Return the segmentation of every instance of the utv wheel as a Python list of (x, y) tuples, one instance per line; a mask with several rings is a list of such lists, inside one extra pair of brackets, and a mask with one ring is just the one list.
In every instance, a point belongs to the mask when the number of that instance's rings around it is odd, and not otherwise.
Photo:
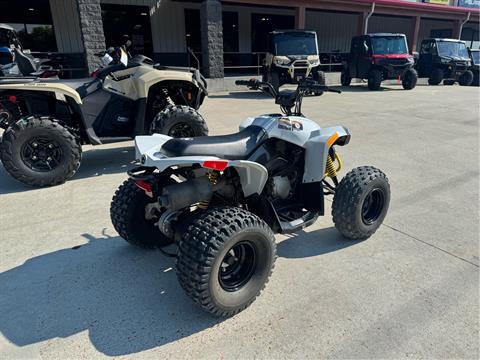
[(402, 81), (402, 85), (405, 90), (409, 90), (414, 89), (417, 83), (418, 77), (417, 71), (413, 69), (408, 69), (403, 75)]
[(371, 90), (379, 90), (383, 79), (383, 76), (380, 70), (375, 69), (371, 71), (370, 72), (368, 79), (368, 88)]
[(212, 209), (200, 214), (189, 227), (179, 244), (177, 263), (177, 276), (180, 283), (187, 294), (205, 310), (218, 316), (231, 316), (243, 310), (251, 304), (260, 293), (267, 283), (273, 269), (276, 256), (276, 247), (274, 235), (266, 223), (254, 214), (239, 208), (226, 207)]
[(460, 76), (459, 80), (459, 84), (462, 86), (469, 86), (472, 84), (474, 77), (473, 73), (469, 70), (468, 69), (465, 73)]
[(442, 70), (438, 68), (434, 68), (432, 72), (430, 77), (428, 80), (428, 84), (431, 85), (439, 85), (442, 81), (444, 77), (444, 75), (443, 70)]
[(145, 195), (144, 191), (137, 187), (133, 179), (128, 179), (116, 191), (111, 203), (110, 210), (110, 215), (113, 226), (120, 236), (129, 243), (136, 246), (149, 249), (164, 246), (169, 244), (173, 241), (166, 237), (155, 224), (157, 220), (147, 220), (145, 217), (145, 208), (147, 204), (155, 200)]
[[(326, 83), (326, 76), (324, 72), (319, 70), (313, 72), (313, 79), (320, 85), (325, 85)], [(323, 95), (324, 92), (322, 91), (317, 91), (319, 92), (314, 92), (314, 95), (319, 96)]]
[(0, 158), (7, 172), (16, 179), (28, 185), (38, 187), (57, 185), (64, 182), (75, 174), (81, 163), (81, 146), (74, 135), (66, 128), (52, 118), (46, 117), (32, 116), (20, 120), (10, 126), (4, 133), (0, 147)]
[(270, 78), (270, 83), (277, 92), (278, 92), (281, 85), (280, 82), (280, 77), (278, 73), (274, 71), (271, 71)]
[(341, 85), (344, 86), (350, 86), (352, 80), (349, 74), (348, 75), (348, 70), (344, 69), (343, 69), (341, 73)]
[(156, 115), (152, 123), (151, 132), (152, 133), (166, 134), (172, 137), (189, 137), (208, 136), (208, 128), (204, 119), (196, 110), (190, 107), (182, 105), (177, 105), (175, 106), (168, 106)]
[(378, 228), (382, 223), (386, 215), (388, 209), (390, 198), (390, 188), (388, 180), (385, 174), (380, 170), (370, 166), (365, 166), (351, 170), (341, 181), (336, 189), (332, 206), (333, 221), (336, 227), (346, 238), (354, 240), (362, 240), (371, 236)]

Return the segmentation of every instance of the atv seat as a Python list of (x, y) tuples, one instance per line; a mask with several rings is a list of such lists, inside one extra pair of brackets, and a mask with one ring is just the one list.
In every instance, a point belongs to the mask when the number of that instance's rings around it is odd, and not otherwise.
[(86, 78), (76, 79), (48, 79), (42, 80), (42, 82), (63, 84), (77, 91), (82, 99), (102, 87), (102, 83), (101, 79), (90, 77)]
[(167, 141), (162, 147), (162, 151), (165, 155), (173, 157), (190, 156), (215, 156), (223, 159), (232, 160), (238, 160), (247, 159), (267, 138), (267, 133), (262, 127), (256, 126), (250, 126), (235, 134), (219, 136), (206, 136), (191, 138), (174, 138)]

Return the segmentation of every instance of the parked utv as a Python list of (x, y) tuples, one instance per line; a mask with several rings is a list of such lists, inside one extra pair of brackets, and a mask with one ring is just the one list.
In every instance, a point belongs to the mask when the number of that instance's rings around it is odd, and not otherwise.
[(141, 166), (129, 172), (130, 178), (123, 183), (116, 192), (111, 203), (111, 220), (117, 232), (129, 243), (146, 248), (156, 248), (175, 242), (177, 246), (177, 277), (185, 292), (205, 310), (219, 316), (231, 316), (241, 311), (251, 304), (264, 288), (272, 272), (276, 256), (275, 233), (295, 233), (315, 223), (318, 217), (324, 215), (324, 198), (333, 194), (332, 213), (336, 228), (349, 240), (364, 240), (371, 236), (380, 226), (386, 215), (390, 198), (390, 186), (384, 173), (373, 166), (364, 166), (353, 169), (339, 182), (338, 175), (342, 165), (338, 148), (349, 144), (350, 134), (343, 126), (323, 128), (302, 114), (302, 99), (307, 94), (327, 91), (340, 92), (310, 81), (299, 84), (295, 91), (277, 93), (272, 84), (252, 80), (236, 82), (249, 88), (264, 89), (274, 95), (284, 114), (270, 114), (249, 118), (240, 125), (240, 132), (230, 135), (181, 139), (175, 139), (165, 135), (140, 136), (136, 138), (136, 155)]
[(471, 64), (467, 48), (463, 41), (451, 39), (442, 39), (435, 38), (422, 41), (418, 60), (416, 66), (418, 73), (420, 77), (428, 77), (428, 81), (429, 85), (439, 85), (443, 80), (445, 85), (452, 85), (456, 82), (463, 86), (469, 86), (473, 80), (473, 74), (469, 69)]
[(344, 65), (341, 75), (341, 84), (344, 86), (350, 86), (352, 78), (364, 79), (368, 79), (368, 88), (371, 90), (379, 90), (381, 85), (382, 81), (392, 79), (401, 79), (403, 88), (407, 90), (413, 89), (416, 85), (418, 77), (417, 72), (413, 69), (414, 63), (414, 57), (408, 53), (408, 48), (406, 38), (404, 34), (381, 33), (374, 33), (355, 37), (352, 39), (350, 52), (347, 60)]
[(476, 86), (480, 86), (480, 79), (479, 75), (480, 67), (480, 49), (477, 49), (473, 50), (469, 50), (470, 57), (471, 61), (471, 65), (469, 69), (473, 74), (473, 80), (471, 84), (472, 85)]
[(263, 81), (271, 83), (276, 92), (283, 84), (297, 84), (305, 79), (312, 79), (321, 84), (325, 84), (325, 75), (320, 69), (320, 62), (318, 50), (317, 35), (315, 31), (293, 30), (279, 30), (269, 33), (269, 50), (266, 56), (263, 71)]
[(0, 146), (0, 158), (5, 168), (15, 179), (32, 186), (49, 186), (59, 184), (72, 177), (80, 166), (82, 145), (87, 144), (97, 145), (133, 139), (137, 135), (163, 133), (173, 137), (186, 137), (207, 135), (208, 130), (204, 120), (197, 112), (206, 95), (206, 82), (197, 69), (165, 68), (149, 65), (144, 57), (137, 57), (127, 63), (109, 66), (101, 70), (96, 77), (70, 80), (56, 80), (33, 78), (0, 78), (0, 128), (5, 129)]

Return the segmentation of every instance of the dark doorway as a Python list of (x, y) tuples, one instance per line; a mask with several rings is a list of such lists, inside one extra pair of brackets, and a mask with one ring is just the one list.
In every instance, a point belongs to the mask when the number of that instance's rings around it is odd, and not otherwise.
[(186, 42), (187, 47), (191, 48), (196, 54), (202, 52), (201, 37), (200, 10), (194, 9), (184, 9), (185, 22)]
[(295, 16), (283, 15), (259, 14), (254, 13), (252, 16), (252, 52), (264, 52), (268, 51), (268, 33), (274, 30), (287, 29), (294, 29), (295, 23)]
[(102, 18), (107, 47), (117, 47), (122, 45), (122, 35), (128, 35), (132, 41), (132, 45), (129, 50), (132, 55), (141, 54), (149, 57), (153, 57), (153, 50), (150, 19), (149, 12), (149, 8), (145, 6), (118, 5), (102, 4)]

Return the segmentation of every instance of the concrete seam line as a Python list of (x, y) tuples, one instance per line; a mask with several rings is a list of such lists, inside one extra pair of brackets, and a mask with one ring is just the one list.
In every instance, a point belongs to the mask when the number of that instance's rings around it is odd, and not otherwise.
[(382, 225), (387, 227), (393, 230), (411, 238), (412, 239), (422, 243), (436, 249), (441, 251), (447, 254), (465, 262), (479, 268), (479, 265), (476, 264), (466, 259), (452, 253), (439, 247), (420, 239), (407, 233), (384, 223)]

